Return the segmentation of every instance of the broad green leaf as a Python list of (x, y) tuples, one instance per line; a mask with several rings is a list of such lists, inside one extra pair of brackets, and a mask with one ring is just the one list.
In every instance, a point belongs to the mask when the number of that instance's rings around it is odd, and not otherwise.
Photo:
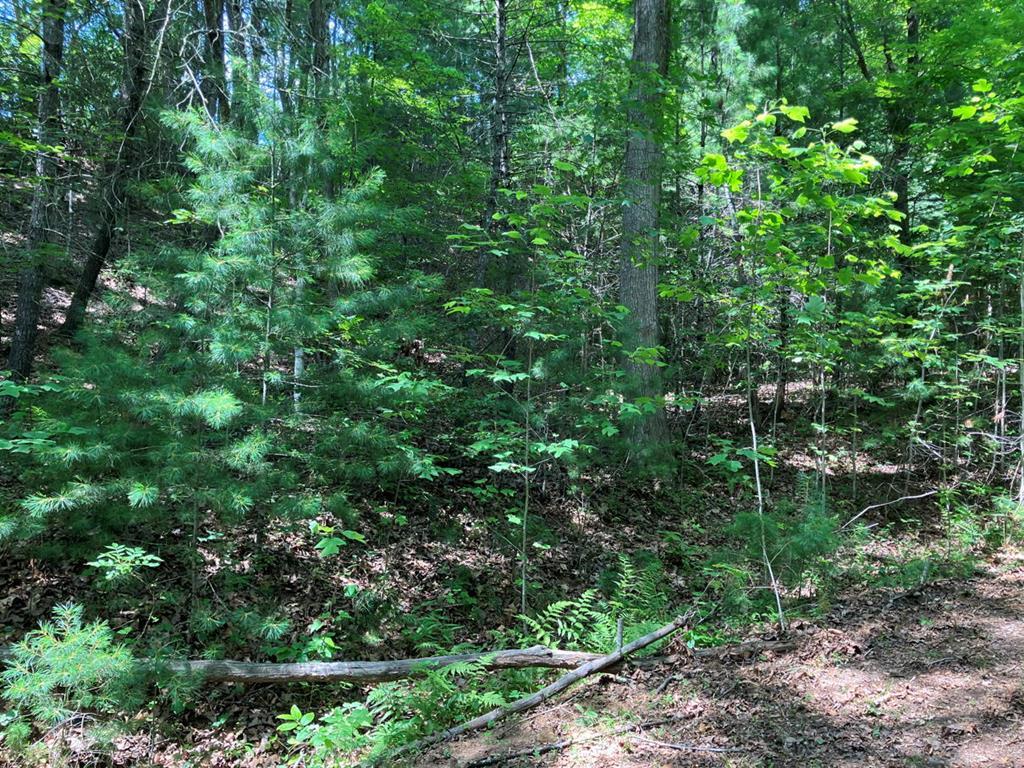
[(844, 120), (831, 124), (832, 130), (845, 134), (853, 133), (857, 129), (858, 121), (856, 118), (851, 117)]

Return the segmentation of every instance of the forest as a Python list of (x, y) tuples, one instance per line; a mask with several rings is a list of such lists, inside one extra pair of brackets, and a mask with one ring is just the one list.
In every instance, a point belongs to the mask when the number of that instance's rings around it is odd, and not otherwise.
[(451, 766), (810, 768), (1024, 766), (1024, 0), (0, 0), (0, 766), (338, 767)]

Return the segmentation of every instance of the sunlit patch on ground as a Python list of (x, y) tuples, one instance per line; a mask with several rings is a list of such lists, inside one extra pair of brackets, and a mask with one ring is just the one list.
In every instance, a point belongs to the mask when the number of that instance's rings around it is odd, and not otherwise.
[[(803, 768), (928, 766), (954, 768), (1024, 765), (1024, 684), (1022, 680), (1024, 636), (1024, 571), (1017, 569), (1001, 574), (991, 570), (972, 580), (944, 582), (886, 606), (870, 595), (842, 607), (822, 622), (797, 624), (798, 649), (788, 653), (744, 663), (680, 663), (673, 669), (633, 672), (629, 684), (598, 679), (518, 721), (430, 752), (417, 764), (469, 768), (502, 755), (573, 741), (536, 757), (527, 755), (499, 764), (579, 768), (586, 766), (717, 766), (737, 768)], [(671, 673), (677, 677), (658, 694), (657, 690)]]

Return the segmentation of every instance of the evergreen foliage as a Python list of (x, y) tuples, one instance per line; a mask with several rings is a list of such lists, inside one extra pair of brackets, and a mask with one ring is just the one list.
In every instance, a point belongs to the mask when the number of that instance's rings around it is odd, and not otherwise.
[[(76, 596), (74, 606), (35, 596), (0, 632), (15, 649), (2, 681), (12, 714), (8, 742), (32, 738), (76, 711), (107, 717), (132, 711), (133, 655), (305, 661), (539, 643), (600, 653), (647, 633), (691, 597), (716, 618), (688, 642), (717, 642), (725, 626), (784, 617), (856, 578), (883, 589), (910, 588), (937, 574), (964, 572), (982, 553), (1021, 542), (1024, 502), (1024, 8), (1022, 0), (694, 0), (444, 0), (217, 0), (90, 3), (11, 0), (0, 17), (0, 369), (0, 452), (0, 550), (12, 573)], [(311, 693), (280, 717), (296, 765), (374, 757), (536, 688), (539, 674), (488, 675), (481, 665), (457, 665), (329, 709)], [(161, 680), (177, 710), (189, 706), (198, 682)], [(872, 560), (879, 538), (900, 555), (895, 563)], [(25, 635), (44, 609), (54, 618)]]
[(105, 621), (84, 623), (82, 606), (65, 604), (55, 607), (53, 620), (43, 623), (12, 648), (10, 662), (2, 674), (4, 685), (3, 695), (13, 706), (46, 726), (53, 726), (73, 714), (82, 711), (109, 713), (131, 705), (134, 700), (126, 695), (133, 672), (133, 660), (125, 647), (115, 642), (112, 631)]

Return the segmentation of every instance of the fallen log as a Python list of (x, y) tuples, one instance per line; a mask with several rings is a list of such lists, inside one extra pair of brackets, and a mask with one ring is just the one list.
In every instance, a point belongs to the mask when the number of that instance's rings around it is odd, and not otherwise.
[(493, 670), (534, 667), (538, 668), (571, 669), (596, 658), (600, 658), (600, 654), (557, 650), (539, 645), (528, 648), (446, 655), (399, 660), (274, 663), (212, 660), (165, 661), (161, 666), (170, 673), (199, 675), (205, 682), (228, 682), (248, 684), (266, 683), (315, 682), (348, 682), (357, 684), (387, 682), (424, 674), (456, 663), (481, 662), (486, 669)]
[[(227, 660), (139, 660), (140, 665), (173, 674), (194, 675), (209, 683), (266, 684), (300, 682), (371, 684), (415, 677), (456, 663), (479, 662), (488, 670), (526, 668), (574, 669), (582, 664), (602, 658), (602, 654), (554, 649), (539, 645), (527, 648), (455, 654), (418, 658), (377, 661), (338, 661), (282, 663)], [(686, 657), (726, 659), (747, 659), (765, 651), (786, 651), (796, 647), (793, 642), (781, 640), (755, 640), (732, 645), (693, 649), (680, 656), (649, 657), (628, 663), (639, 668), (652, 668), (667, 662), (674, 663), (685, 661)], [(0, 666), (12, 657), (10, 647), (0, 648)]]
[[(487, 670), (526, 668), (573, 669), (585, 663), (602, 658), (602, 654), (560, 650), (538, 645), (527, 648), (445, 655), (419, 658), (378, 661), (338, 661), (283, 663), (222, 660), (139, 660), (141, 665), (174, 674), (195, 675), (210, 683), (266, 684), (300, 682), (347, 682), (355, 684), (367, 684), (393, 681), (421, 675), (456, 663), (481, 662)], [(656, 667), (666, 662), (675, 663), (685, 661), (686, 657), (728, 659), (746, 659), (765, 651), (789, 651), (796, 645), (790, 641), (756, 640), (733, 645), (693, 649), (680, 656), (651, 657), (629, 662), (633, 666), (644, 668)], [(0, 665), (12, 658), (10, 648), (0, 648)]]

